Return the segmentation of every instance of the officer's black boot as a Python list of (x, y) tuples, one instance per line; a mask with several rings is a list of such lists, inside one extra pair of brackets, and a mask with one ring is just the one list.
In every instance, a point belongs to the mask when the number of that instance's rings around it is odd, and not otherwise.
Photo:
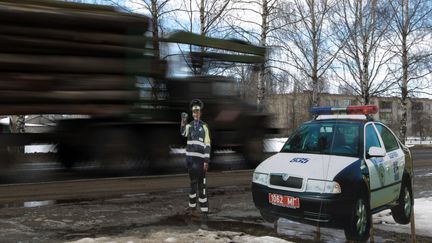
[(189, 208), (188, 213), (188, 215), (192, 217), (199, 218), (199, 213), (196, 208)]
[(199, 214), (196, 209), (197, 208), (188, 207), (186, 210), (186, 216), (185, 214), (186, 218), (185, 216), (186, 223), (192, 223), (195, 218), (196, 221), (198, 217), (199, 219)]

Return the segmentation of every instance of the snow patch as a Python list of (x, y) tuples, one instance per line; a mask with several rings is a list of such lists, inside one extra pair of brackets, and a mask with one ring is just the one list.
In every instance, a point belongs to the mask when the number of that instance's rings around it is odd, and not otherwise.
[(84, 238), (70, 243), (83, 243), (116, 242), (167, 242), (171, 243), (180, 242), (196, 242), (221, 243), (236, 242), (259, 243), (288, 243), (290, 242), (276, 237), (266, 236), (257, 237), (240, 232), (224, 231), (212, 231), (200, 229), (193, 231), (177, 230), (174, 232), (161, 229), (157, 231), (153, 231), (144, 238), (141, 238), (133, 236), (104, 237), (96, 238)]
[(427, 177), (432, 176), (432, 172), (427, 173), (422, 175), (416, 175), (416, 177)]
[(163, 241), (169, 243), (173, 243), (177, 242), (177, 239), (173, 237), (170, 237), (166, 239)]

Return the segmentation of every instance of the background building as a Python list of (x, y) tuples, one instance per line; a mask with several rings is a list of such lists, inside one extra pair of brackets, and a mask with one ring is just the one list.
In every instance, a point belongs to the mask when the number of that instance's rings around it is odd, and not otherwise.
[[(309, 112), (311, 105), (311, 97), (310, 92), (304, 92), (300, 93), (280, 94), (266, 96), (265, 106), (267, 111), (273, 114), (272, 126), (280, 129), (284, 135), (289, 135), (299, 124), (312, 118)], [(413, 98), (408, 102), (407, 136), (426, 137), (432, 136), (432, 99)], [(373, 117), (381, 121), (391, 127), (393, 131), (398, 132), (400, 127), (401, 109), (400, 100), (396, 97), (371, 97), (371, 104), (379, 106), (379, 112)], [(338, 106), (342, 107), (350, 105), (361, 105), (356, 96), (335, 94), (323, 93), (320, 96), (320, 106)]]

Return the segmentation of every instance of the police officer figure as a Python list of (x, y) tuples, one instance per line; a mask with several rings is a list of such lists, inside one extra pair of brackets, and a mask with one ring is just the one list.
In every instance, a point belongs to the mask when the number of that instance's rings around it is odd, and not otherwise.
[(200, 99), (195, 99), (190, 102), (193, 119), (188, 125), (187, 122), (187, 113), (182, 113), (181, 126), (181, 135), (187, 137), (186, 158), (187, 169), (190, 177), (191, 187), (189, 197), (189, 208), (191, 213), (195, 211), (197, 206), (197, 197), (199, 204), (203, 221), (207, 221), (208, 206), (208, 202), (206, 190), (206, 173), (208, 169), (210, 157), (210, 151), (211, 147), (209, 130), (207, 124), (200, 120), (201, 114), (203, 107), (203, 103)]

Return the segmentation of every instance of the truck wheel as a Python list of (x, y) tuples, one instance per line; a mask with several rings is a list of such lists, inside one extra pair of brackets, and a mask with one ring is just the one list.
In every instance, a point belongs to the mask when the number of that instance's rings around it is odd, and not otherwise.
[(363, 193), (363, 196), (359, 197), (356, 201), (352, 208), (350, 217), (344, 228), (344, 232), (347, 240), (358, 241), (362, 242), (368, 240), (369, 236), (371, 224), (371, 215), (368, 201), (366, 196)]
[(145, 173), (148, 169), (149, 165), (148, 157), (143, 149), (144, 147), (136, 134), (131, 130), (120, 128), (105, 128), (107, 129), (102, 129), (96, 133), (95, 138), (97, 139), (95, 144), (99, 145), (95, 149), (94, 156), (102, 169), (109, 171), (115, 171), (125, 169), (141, 174)]
[(69, 170), (73, 168), (75, 164), (75, 161), (68, 158), (64, 159), (62, 159), (61, 162), (61, 166), (62, 164), (63, 168)]
[(58, 159), (63, 168), (67, 169), (68, 170), (74, 167), (76, 161), (78, 160), (77, 155), (80, 154), (78, 150), (73, 148), (72, 146), (60, 145), (57, 146), (57, 151)]
[(397, 223), (402, 224), (406, 224), (410, 223), (411, 216), (413, 204), (412, 191), (409, 181), (409, 177), (404, 177), (401, 188), (398, 201), (398, 205), (395, 206), (391, 208), (391, 210), (393, 218)]
[(15, 158), (14, 158), (15, 156), (16, 155), (11, 152), (9, 152), (7, 147), (0, 147), (0, 153), (1, 163), (0, 168), (3, 169), (8, 169), (14, 165)]
[(147, 154), (143, 151), (139, 151), (136, 147), (132, 152), (131, 150), (130, 156), (126, 157), (127, 161), (126, 160), (127, 165), (127, 169), (137, 175), (142, 175), (150, 173), (150, 161)]
[(277, 221), (278, 219), (279, 218), (271, 214), (267, 213), (263, 211), (260, 211), (261, 217), (266, 221), (270, 223), (273, 223)]

